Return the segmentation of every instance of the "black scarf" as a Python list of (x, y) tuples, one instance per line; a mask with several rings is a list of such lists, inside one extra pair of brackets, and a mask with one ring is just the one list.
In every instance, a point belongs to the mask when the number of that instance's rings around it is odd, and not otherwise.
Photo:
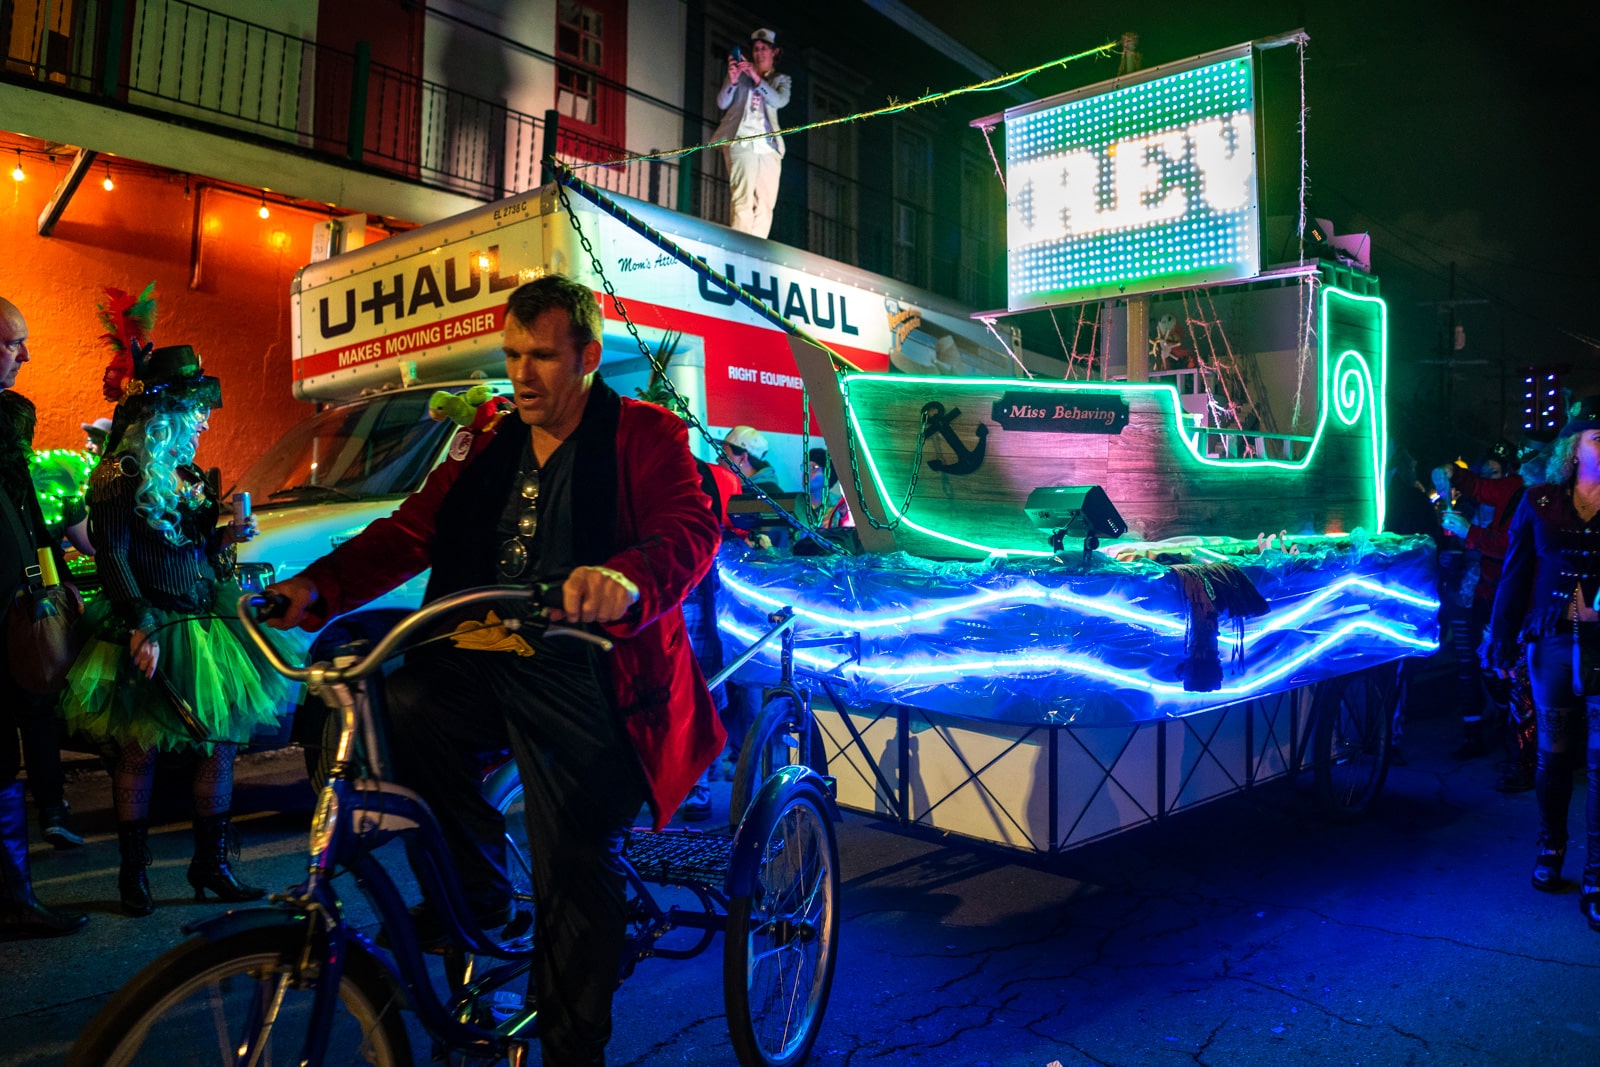
[[(430, 551), (432, 570), (425, 598), (428, 602), (453, 591), (498, 582), (495, 563), (499, 549), (496, 525), (518, 471), (527, 429), (513, 413), (505, 415), (489, 444), (468, 463), (442, 501), (435, 520), (435, 534)], [(617, 435), (621, 409), (621, 398), (596, 375), (580, 423), (573, 436), (574, 447), (570, 509), (574, 525), (573, 544), (579, 565), (598, 565), (615, 554), (618, 477)]]
[(0, 486), (12, 500), (18, 502), (19, 509), (26, 495), (33, 492), (29, 460), (31, 449), (19, 434), (9, 418), (0, 418)]

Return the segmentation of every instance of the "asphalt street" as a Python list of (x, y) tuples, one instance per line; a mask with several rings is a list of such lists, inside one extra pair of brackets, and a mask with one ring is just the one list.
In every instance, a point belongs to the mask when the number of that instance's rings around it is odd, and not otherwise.
[[(1412, 722), (1406, 741), (1407, 765), (1393, 769), (1378, 814), (1351, 826), (1320, 820), (1305, 786), (1279, 782), (1074, 851), (1049, 862), (947, 839), (930, 840), (865, 817), (847, 816), (840, 829), (844, 916), (837, 977), (813, 1063), (820, 1065), (936, 1065), (1041, 1067), (1092, 1064), (1600, 1064), (1600, 939), (1578, 915), (1576, 887), (1548, 897), (1529, 888), (1534, 822), (1533, 794), (1496, 794), (1492, 759), (1454, 763), (1455, 724), (1435, 719)], [(91, 912), (89, 928), (63, 941), (0, 944), (7, 993), (0, 1009), (0, 1062), (17, 1067), (57, 1065), (75, 1035), (121, 983), (183, 936), (180, 928), (223, 907), (191, 902), (183, 874), (190, 847), (181, 789), (170, 788), (153, 837), (156, 914), (141, 920), (120, 915), (115, 900), (116, 847), (105, 774), (90, 763), (75, 771), (68, 793), (91, 844), (71, 853), (34, 847), (35, 887), (49, 902)], [(722, 1011), (720, 939), (691, 962), (645, 961), (618, 994), (611, 1065), (734, 1064)], [(242, 759), (237, 800), (245, 846), (243, 872), (258, 884), (285, 887), (299, 878), (311, 801), (297, 750)], [(1582, 788), (1574, 799), (1574, 832), (1582, 834)]]

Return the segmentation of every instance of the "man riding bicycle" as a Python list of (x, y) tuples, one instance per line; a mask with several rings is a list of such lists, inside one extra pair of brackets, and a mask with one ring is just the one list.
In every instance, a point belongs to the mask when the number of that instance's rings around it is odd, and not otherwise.
[(502, 815), (480, 794), (478, 753), (510, 747), (522, 778), (535, 903), (536, 983), (544, 1064), (602, 1064), (611, 1029), (611, 1001), (625, 938), (624, 885), (620, 857), (627, 828), (646, 801), (660, 829), (723, 747), (725, 736), (685, 635), (680, 603), (710, 567), (721, 533), (700, 486), (682, 421), (657, 406), (620, 397), (599, 379), (601, 316), (592, 292), (568, 278), (549, 275), (514, 290), (505, 315), (504, 350), (518, 423), (498, 409), (456, 436), (445, 461), (396, 511), (273, 589), (290, 602), (276, 626), (314, 628), (432, 567), (425, 600), (482, 584), (522, 585), (566, 574), (556, 621), (598, 625), (617, 645), (610, 657), (581, 642), (546, 641), (500, 626), (495, 614), (464, 621), (452, 638), (410, 653), (385, 685), (395, 777), (425, 797), (449, 839), (476, 917), (487, 930), (503, 925), (512, 914)]

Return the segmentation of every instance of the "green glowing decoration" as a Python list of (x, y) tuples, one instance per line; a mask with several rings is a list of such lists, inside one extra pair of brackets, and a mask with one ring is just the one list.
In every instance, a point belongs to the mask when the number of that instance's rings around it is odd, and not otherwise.
[(58, 533), (64, 527), (67, 516), (82, 506), (89, 478), (99, 458), (91, 453), (63, 449), (35, 450), (30, 457), (30, 473), (47, 528)]

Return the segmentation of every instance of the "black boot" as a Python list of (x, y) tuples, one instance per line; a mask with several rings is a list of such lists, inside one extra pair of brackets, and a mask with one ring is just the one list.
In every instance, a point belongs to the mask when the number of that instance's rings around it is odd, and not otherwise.
[(148, 845), (148, 819), (118, 822), (118, 837), (121, 863), (119, 868), (118, 883), (121, 905), (126, 913), (135, 917), (149, 916), (154, 908), (146, 871), (152, 860)]
[(1547, 838), (1541, 837), (1531, 880), (1533, 888), (1545, 892), (1559, 892), (1561, 888), (1561, 872), (1566, 848), (1565, 844), (1552, 847)]
[(28, 832), (22, 782), (18, 781), (0, 791), (0, 941), (17, 939), (61, 936), (81, 929), (87, 922), (86, 915), (55, 912), (39, 902), (33, 893), (28, 855)]
[(1580, 909), (1591, 929), (1600, 933), (1600, 872), (1585, 877), (1585, 882), (1580, 892), (1579, 901)]
[(1533, 888), (1546, 892), (1558, 892), (1561, 887), (1560, 871), (1567, 846), (1568, 813), (1573, 789), (1573, 766), (1569, 754), (1542, 750), (1537, 755), (1535, 790), (1540, 822), (1539, 853), (1532, 875)]
[(194, 844), (194, 857), (188, 869), (188, 881), (195, 890), (196, 900), (203, 900), (208, 889), (224, 902), (245, 902), (263, 898), (265, 891), (261, 888), (245, 885), (236, 878), (231, 868), (230, 857), (237, 857), (237, 844), (233, 837), (229, 815), (224, 814), (195, 819), (193, 824)]

